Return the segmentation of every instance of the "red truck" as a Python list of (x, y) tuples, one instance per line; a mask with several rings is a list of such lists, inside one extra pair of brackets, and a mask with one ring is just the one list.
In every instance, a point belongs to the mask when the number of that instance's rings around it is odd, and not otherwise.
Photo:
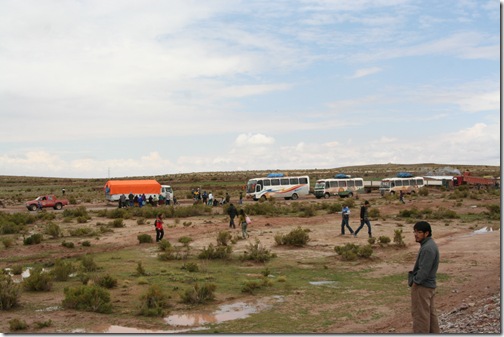
[(471, 176), (470, 172), (467, 171), (462, 174), (464, 175), (456, 176), (453, 179), (453, 185), (455, 186), (459, 186), (468, 184), (471, 185), (492, 186), (496, 185), (496, 179), (494, 178), (480, 177)]
[(42, 195), (44, 196), (40, 196), (33, 200), (26, 202), (26, 206), (29, 211), (36, 211), (34, 210), (50, 207), (54, 208), (55, 210), (59, 210), (63, 208), (63, 206), (68, 205), (69, 201), (65, 199), (59, 199), (54, 195)]

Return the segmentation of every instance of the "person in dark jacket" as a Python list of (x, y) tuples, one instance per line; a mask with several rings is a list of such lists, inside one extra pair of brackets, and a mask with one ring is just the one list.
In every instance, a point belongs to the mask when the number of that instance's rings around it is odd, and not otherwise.
[(234, 219), (238, 214), (238, 212), (235, 206), (231, 203), (228, 208), (227, 211), (228, 214), (230, 218), (229, 228), (236, 228), (235, 226)]
[(358, 232), (363, 228), (364, 224), (366, 224), (368, 228), (368, 234), (371, 239), (372, 235), (371, 230), (371, 225), (369, 220), (368, 217), (368, 208), (370, 205), (369, 201), (366, 200), (360, 210), (360, 221), (361, 221), (360, 225), (354, 233), (354, 237), (357, 237)]
[(413, 228), (416, 242), (420, 243), (420, 249), (413, 270), (409, 272), (408, 279), (408, 283), (411, 288), (411, 310), (413, 322), (413, 333), (440, 333), (439, 324), (435, 304), (436, 275), (439, 263), (439, 251), (437, 246), (432, 237), (432, 230), (430, 224), (425, 221), (420, 221), (415, 224)]

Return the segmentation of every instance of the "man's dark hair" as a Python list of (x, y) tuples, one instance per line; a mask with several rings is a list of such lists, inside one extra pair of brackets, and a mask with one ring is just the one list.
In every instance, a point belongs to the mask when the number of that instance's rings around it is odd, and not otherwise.
[(432, 235), (432, 231), (431, 227), (429, 223), (425, 221), (420, 221), (415, 224), (413, 229), (417, 231), (426, 232), (428, 231), (429, 233), (428, 237), (431, 237)]

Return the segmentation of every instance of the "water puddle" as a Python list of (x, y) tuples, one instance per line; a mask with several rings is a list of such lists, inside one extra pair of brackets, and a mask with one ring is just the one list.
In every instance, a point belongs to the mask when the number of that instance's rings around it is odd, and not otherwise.
[(315, 286), (322, 285), (332, 285), (336, 283), (336, 281), (310, 281), (309, 283), (312, 285), (317, 285)]
[[(146, 333), (156, 333), (154, 334), (163, 333), (167, 334), (174, 333), (181, 333), (199, 330), (204, 330), (208, 328), (181, 329), (183, 330), (152, 330), (135, 328), (113, 325), (99, 333), (111, 333), (115, 334), (128, 333), (133, 333), (137, 334)], [(79, 329), (72, 332), (74, 333), (87, 333)]]
[(272, 307), (272, 302), (282, 302), (284, 297), (278, 296), (273, 296), (273, 297), (251, 302), (238, 302), (230, 304), (225, 304), (220, 306), (219, 309), (213, 312), (205, 312), (170, 315), (164, 319), (167, 324), (174, 326), (199, 326), (207, 324), (218, 324), (227, 321), (246, 318), (255, 313)]
[(474, 231), (473, 234), (485, 234), (491, 232), (493, 232), (493, 228), (491, 227), (484, 227), (480, 229)]
[(23, 279), (28, 278), (30, 275), (30, 269), (31, 271), (32, 267), (27, 267), (20, 275), (16, 275), (12, 274), (12, 269), (10, 268), (5, 268), (6, 272), (7, 271), (14, 283), (19, 283), (23, 281)]
[(51, 306), (43, 309), (39, 309), (35, 310), (37, 312), (50, 312), (60, 310), (63, 308), (59, 306)]

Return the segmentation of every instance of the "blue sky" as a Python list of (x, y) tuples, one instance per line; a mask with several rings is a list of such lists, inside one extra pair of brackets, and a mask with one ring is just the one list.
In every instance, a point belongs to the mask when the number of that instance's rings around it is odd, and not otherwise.
[(308, 169), (384, 163), (500, 164), (500, 2), (479, 0), (410, 1), (404, 0), (337, 0), (239, 1), (69, 0), (0, 0), (0, 175), (21, 175), (54, 177), (97, 178), (153, 175), (187, 172)]

